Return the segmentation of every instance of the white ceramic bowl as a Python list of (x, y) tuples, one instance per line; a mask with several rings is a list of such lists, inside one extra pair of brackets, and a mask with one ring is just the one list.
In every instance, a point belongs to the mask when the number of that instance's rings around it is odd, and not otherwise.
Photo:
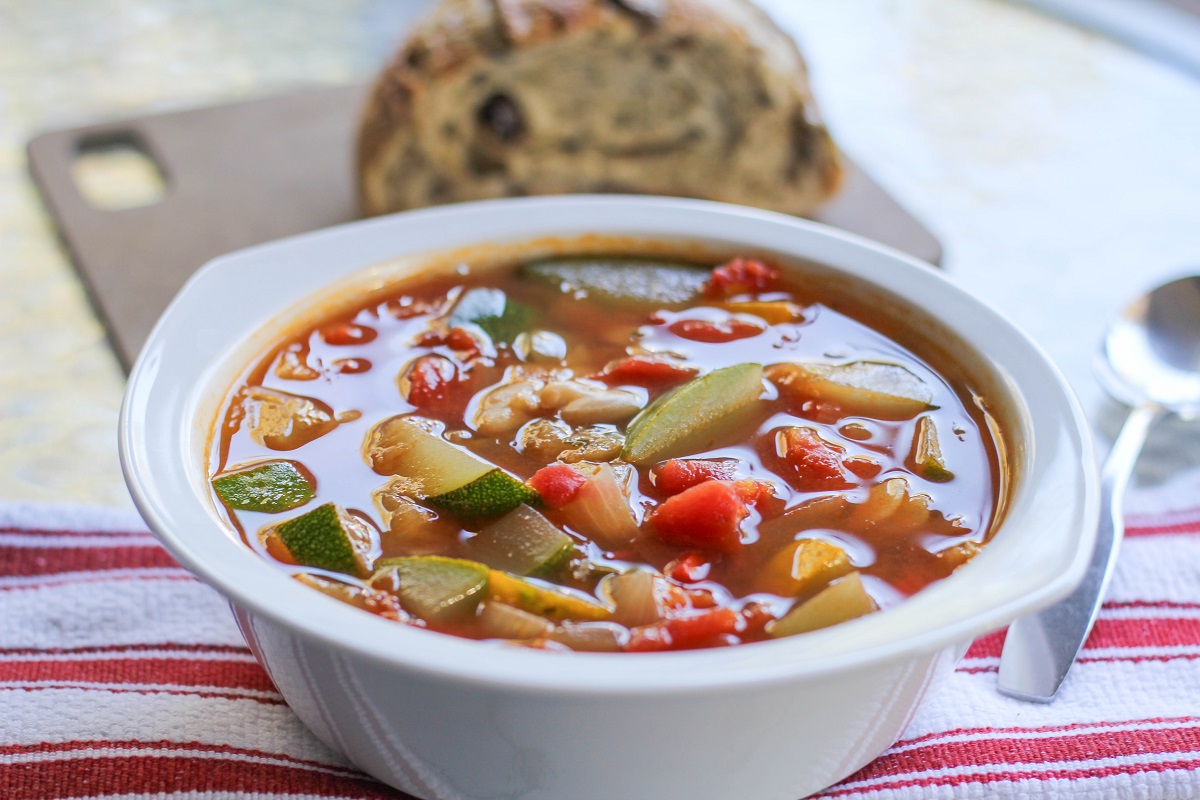
[[(252, 650), (295, 712), (318, 736), (371, 775), (422, 798), (726, 798), (794, 800), (835, 782), (872, 760), (901, 734), (933, 680), (951, 670), (973, 638), (1064, 596), (1081, 578), (1094, 537), (1098, 498), (1092, 448), (1085, 419), (1062, 378), (1040, 350), (1011, 324), (928, 266), (882, 246), (803, 220), (738, 207), (676, 199), (584, 196), (496, 201), (411, 212), (317, 232), (219, 257), (192, 278), (159, 321), (131, 375), (119, 426), (122, 464), (136, 504), (160, 540), (179, 561), (228, 598)], [(1007, 513), (986, 551), (955, 574), (892, 609), (802, 637), (715, 650), (633, 655), (551, 653), (497, 647), (390, 623), (324, 597), (290, 579), (246, 548), (226, 526), (206, 484), (207, 439), (218, 405), (237, 371), (249, 362), (260, 327), (345, 275), (370, 282), (389, 269), (361, 270), (398, 257), (489, 243), (588, 233), (686, 240), (809, 259), (893, 292), (939, 319), (964, 342), (985, 378), (1003, 394), (1016, 481)]]

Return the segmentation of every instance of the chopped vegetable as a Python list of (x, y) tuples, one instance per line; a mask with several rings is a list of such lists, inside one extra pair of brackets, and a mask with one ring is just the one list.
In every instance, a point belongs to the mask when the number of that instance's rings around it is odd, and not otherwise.
[(823, 628), (869, 614), (877, 610), (877, 606), (865, 589), (858, 572), (852, 572), (833, 583), (816, 595), (793, 608), (785, 616), (765, 626), (768, 635), (775, 638), (803, 633)]
[(257, 386), (247, 386), (245, 390), (245, 406), (252, 439), (259, 444), (275, 451), (287, 451), (296, 449), (322, 436), (337, 427), (338, 423), (330, 406), (319, 400)]
[(765, 329), (762, 325), (750, 322), (733, 317), (725, 320), (715, 321), (700, 319), (683, 319), (669, 324), (668, 331), (681, 338), (704, 343), (716, 344), (725, 343), (757, 336), (763, 333)]
[(479, 327), (495, 342), (512, 343), (516, 336), (533, 325), (539, 316), (533, 309), (510, 299), (499, 289), (479, 287), (467, 290), (457, 302), (449, 318), (450, 325), (460, 327), (473, 324)]
[(758, 578), (762, 590), (786, 597), (807, 594), (852, 571), (853, 567), (846, 552), (839, 546), (817, 539), (802, 539), (786, 546), (767, 562)]
[(813, 428), (788, 426), (775, 432), (776, 454), (782, 463), (780, 473), (795, 488), (801, 491), (817, 491), (849, 488), (852, 484), (847, 480), (843, 467), (844, 448), (826, 441)]
[(525, 484), (500, 469), (493, 469), (468, 484), (438, 495), (427, 496), (425, 500), (430, 506), (447, 511), (463, 521), (483, 521), (503, 515), (523, 504), (536, 504), (541, 501), (536, 492)]
[(370, 574), (370, 554), (373, 547), (373, 531), (362, 519), (331, 503), (327, 503), (300, 516), (274, 526), (269, 533), (283, 545), (297, 564), (362, 577)]
[(774, 289), (780, 278), (779, 271), (757, 260), (742, 258), (736, 258), (714, 269), (704, 287), (704, 293), (707, 297), (722, 298), (745, 294), (756, 294)]
[(722, 636), (735, 634), (742, 623), (740, 616), (734, 609), (722, 607), (707, 609), (685, 611), (650, 625), (635, 629), (626, 649), (631, 652), (648, 652), (670, 649), (684, 649), (716, 645)]
[(450, 543), (457, 541), (458, 524), (435, 511), (420, 504), (409, 495), (410, 487), (406, 479), (398, 478), (377, 490), (374, 495), (375, 503), (388, 534), (385, 541), (390, 548), (401, 547), (407, 555), (430, 554), (445, 550)]
[(426, 427), (433, 425), (412, 417), (394, 416), (377, 425), (368, 436), (365, 448), (368, 461), (375, 472), (382, 475), (399, 475), (409, 480), (419, 496), (440, 495), (462, 487), (492, 471), (495, 467), (477, 456), (444, 440), (441, 436)]
[(723, 419), (754, 404), (762, 394), (762, 367), (757, 364), (739, 364), (713, 371), (694, 379), (655, 401), (631, 421), (627, 431), (622, 457), (635, 464), (643, 464), (657, 460), (686, 445), (705, 438), (711, 438)]
[(492, 568), (519, 575), (537, 574), (549, 570), (562, 561), (573, 548), (574, 541), (537, 511), (527, 505), (520, 506), (484, 528), (466, 543), (472, 557)]
[(912, 455), (913, 466), (917, 474), (928, 480), (936, 482), (947, 482), (954, 478), (953, 473), (947, 469), (939, 443), (936, 425), (930, 416), (922, 416), (917, 422)]
[(371, 582), (371, 586), (396, 594), (407, 611), (429, 622), (443, 623), (470, 613), (485, 596), (489, 581), (489, 570), (485, 565), (473, 561), (432, 555), (382, 559), (377, 564), (377, 571)]
[(661, 614), (655, 592), (656, 585), (661, 579), (653, 573), (643, 570), (631, 570), (631, 571), (608, 576), (601, 582), (601, 591), (606, 592), (614, 607), (612, 620), (628, 627), (642, 626), (660, 620)]
[(296, 508), (310, 501), (315, 495), (315, 479), (295, 461), (278, 460), (240, 466), (216, 476), (212, 481), (212, 487), (228, 508), (269, 513), (278, 513)]
[(863, 503), (852, 504), (844, 523), (849, 529), (880, 528), (894, 535), (898, 535), (913, 532), (929, 520), (931, 514), (928, 496), (923, 494), (913, 495), (907, 481), (902, 477), (894, 477), (872, 487)]
[(365, 449), (368, 461), (378, 474), (401, 476), (406, 480), (410, 492), (431, 506), (444, 510), (465, 521), (482, 521), (500, 516), (525, 503), (535, 504), (539, 502), (537, 494), (522, 482), (471, 453), (444, 440), (416, 418), (397, 416), (378, 424), (368, 436)]
[(679, 306), (697, 298), (709, 276), (707, 270), (690, 264), (632, 257), (580, 256), (551, 258), (525, 264), (520, 270), (521, 276), (553, 284), (565, 293), (581, 294), (598, 301), (618, 307), (633, 308), (655, 307), (664, 308)]
[(784, 301), (743, 301), (722, 303), (720, 307), (731, 312), (749, 314), (757, 317), (772, 325), (786, 323), (800, 322), (804, 320), (804, 310), (795, 303)]
[(657, 387), (681, 382), (695, 377), (698, 372), (697, 368), (659, 357), (632, 356), (608, 363), (597, 377), (610, 385), (626, 384), (652, 387)]
[(732, 486), (742, 500), (749, 505), (761, 511), (768, 501), (776, 499), (774, 485), (766, 481), (751, 479), (743, 479), (730, 482)]
[(524, 640), (547, 636), (554, 630), (553, 624), (545, 618), (493, 600), (485, 600), (479, 605), (478, 621), (486, 636), (503, 639)]
[(655, 486), (665, 494), (674, 495), (708, 480), (731, 480), (736, 476), (737, 460), (727, 459), (671, 459), (658, 466), (654, 472)]
[(710, 480), (669, 498), (655, 509), (650, 516), (650, 522), (657, 536), (663, 541), (679, 546), (732, 554), (742, 546), (740, 523), (750, 512), (735, 487), (729, 482)]
[(639, 531), (626, 491), (612, 466), (606, 463), (590, 465), (590, 472), (585, 483), (578, 490), (573, 500), (560, 509), (567, 524), (604, 548), (613, 550), (628, 546), (637, 538)]
[(629, 632), (625, 627), (611, 622), (600, 621), (580, 622), (565, 621), (550, 632), (547, 638), (580, 652), (618, 652), (622, 650), (625, 642), (629, 637)]
[(399, 379), (400, 390), (410, 404), (420, 409), (427, 408), (445, 400), (460, 377), (458, 369), (451, 360), (439, 355), (428, 354), (416, 358), (401, 375)]
[(664, 571), (668, 575), (674, 580), (681, 583), (692, 583), (703, 580), (708, 577), (712, 567), (710, 559), (698, 551), (692, 551), (682, 555), (668, 564)]
[(611, 610), (565, 589), (540, 584), (493, 569), (489, 578), (488, 589), (490, 598), (543, 617), (554, 620), (602, 620), (611, 617)]
[(895, 364), (867, 361), (857, 361), (839, 365), (816, 363), (786, 363), (770, 365), (765, 371), (766, 376), (780, 387), (781, 392), (795, 399), (817, 401), (838, 407), (847, 415), (863, 416), (886, 420), (908, 420), (931, 407), (932, 392), (926, 383), (907, 369)]
[(552, 464), (538, 470), (526, 483), (541, 496), (544, 505), (550, 508), (558, 508), (574, 500), (580, 488), (588, 481), (588, 477), (576, 469), (565, 464)]

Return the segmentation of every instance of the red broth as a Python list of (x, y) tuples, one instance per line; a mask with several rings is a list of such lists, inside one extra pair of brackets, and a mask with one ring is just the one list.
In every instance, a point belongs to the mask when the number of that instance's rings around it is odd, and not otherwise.
[[(619, 262), (598, 255), (599, 266), (578, 257), (422, 277), (360, 306), (301, 328), (255, 362), (229, 394), (214, 443), (214, 492), (249, 546), (312, 587), (374, 614), (451, 634), (550, 649), (643, 651), (723, 646), (803, 633), (883, 609), (949, 575), (984, 544), (1000, 507), (1002, 458), (977, 388), (945, 377), (914, 352), (868, 324), (869, 309), (853, 310), (810, 294), (800, 281), (762, 261), (738, 258), (707, 265), (666, 263), (666, 285), (645, 280), (648, 261)], [(612, 290), (610, 278), (637, 276)]]

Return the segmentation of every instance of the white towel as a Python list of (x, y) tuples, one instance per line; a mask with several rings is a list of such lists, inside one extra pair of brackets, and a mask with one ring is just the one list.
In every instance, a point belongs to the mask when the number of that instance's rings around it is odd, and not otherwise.
[[(134, 514), (105, 508), (0, 504), (0, 799), (5, 800), (177, 797), (192, 800), (257, 800), (261, 798), (396, 798), (404, 796), (358, 773), (309, 734), (284, 703), (244, 645), (224, 601), (173, 562)], [(1031, 705), (1000, 696), (994, 688), (1003, 632), (977, 640), (952, 677), (934, 691), (903, 738), (881, 758), (818, 797), (898, 800), (944, 798), (1179, 798), (1200, 798), (1200, 470), (1170, 485), (1132, 494), (1128, 502), (1128, 536), (1107, 603), (1080, 659), (1053, 705)]]

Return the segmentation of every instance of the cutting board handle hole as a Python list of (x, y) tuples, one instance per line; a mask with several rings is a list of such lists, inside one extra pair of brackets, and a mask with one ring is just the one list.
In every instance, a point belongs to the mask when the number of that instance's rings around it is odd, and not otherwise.
[(89, 204), (100, 210), (115, 211), (148, 206), (159, 202), (165, 197), (167, 182), (163, 170), (139, 136), (130, 130), (91, 135), (79, 140), (71, 167), (72, 178), (79, 192)]

